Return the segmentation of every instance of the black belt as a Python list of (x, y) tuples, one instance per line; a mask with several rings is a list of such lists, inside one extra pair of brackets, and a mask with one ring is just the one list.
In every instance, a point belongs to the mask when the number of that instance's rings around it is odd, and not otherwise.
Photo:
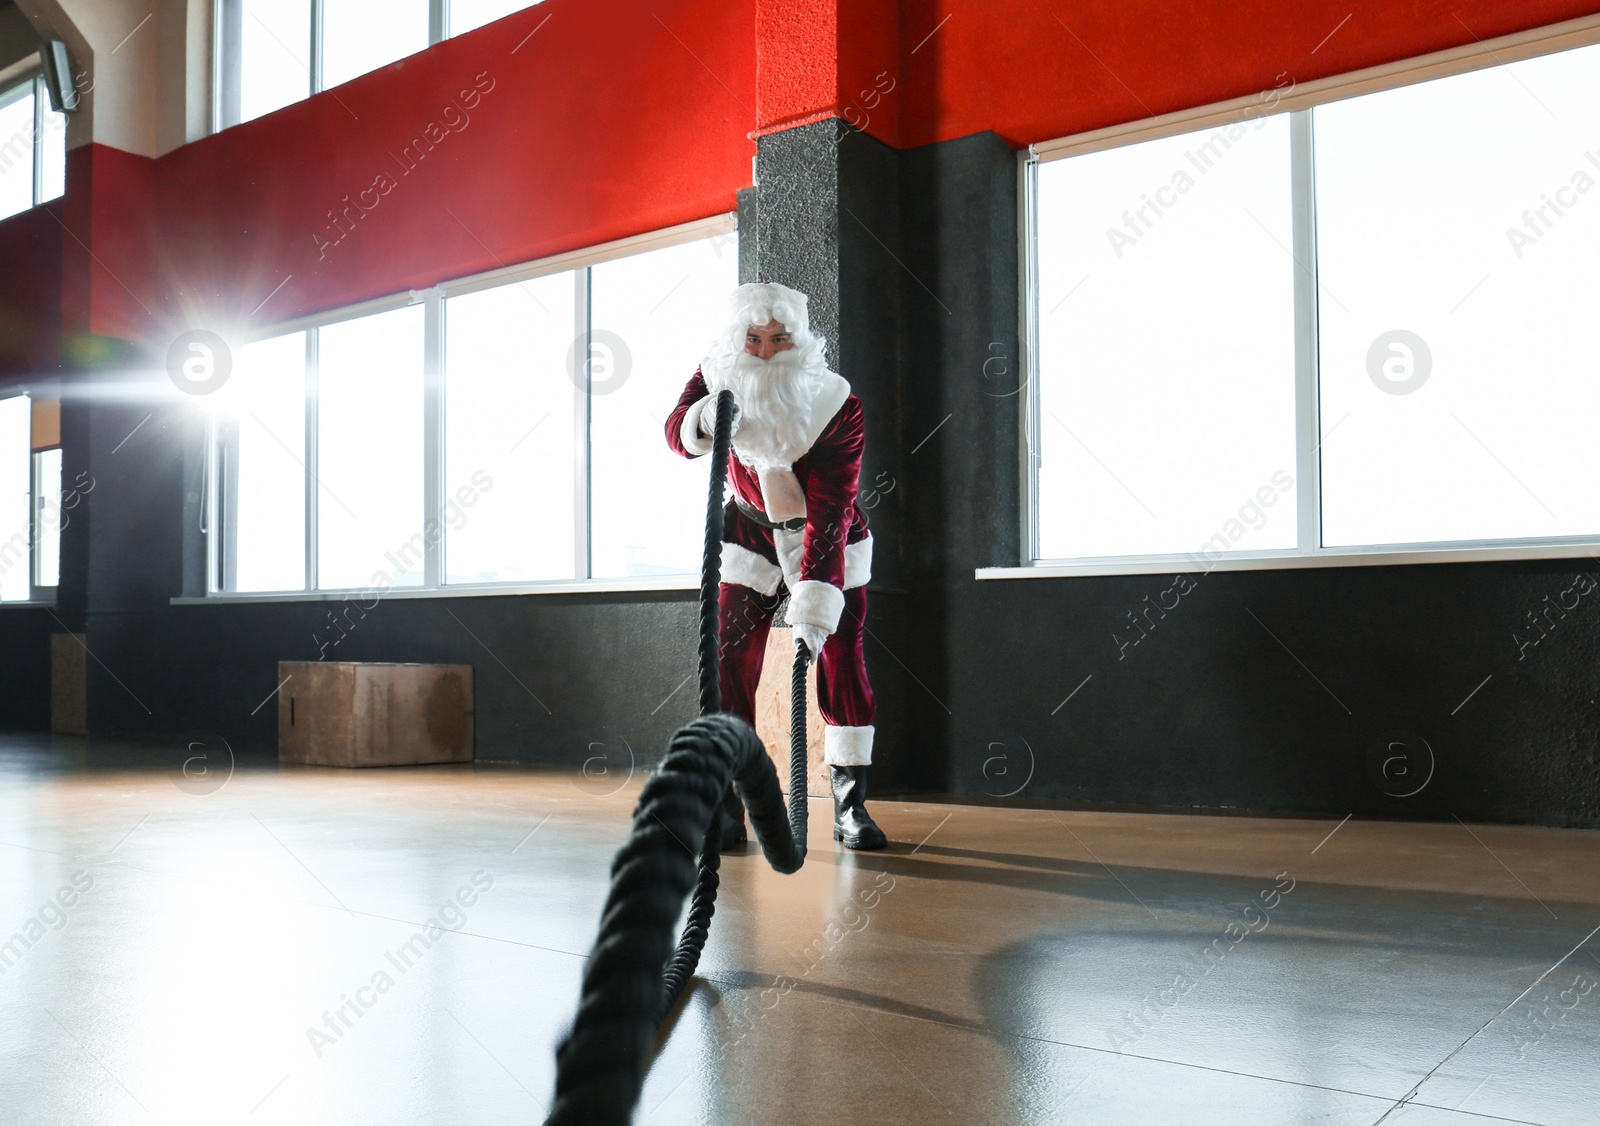
[(760, 526), (771, 530), (794, 531), (803, 531), (806, 526), (806, 518), (802, 516), (781, 522), (776, 522), (772, 520), (764, 513), (748, 504), (741, 498), (735, 495), (733, 499), (740, 511), (751, 520)]

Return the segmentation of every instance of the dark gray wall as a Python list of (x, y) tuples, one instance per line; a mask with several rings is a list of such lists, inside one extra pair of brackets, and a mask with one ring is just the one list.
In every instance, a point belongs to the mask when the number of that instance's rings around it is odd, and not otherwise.
[(59, 632), (47, 609), (40, 607), (0, 606), (0, 730), (47, 730), (50, 722), (50, 635)]
[[(1024, 797), (1417, 818), (1504, 820), (1593, 827), (1600, 824), (1596, 761), (1595, 708), (1600, 612), (1582, 602), (1521, 659), (1512, 632), (1528, 637), (1526, 614), (1570, 585), (1574, 569), (1559, 563), (1498, 563), (1217, 573), (1206, 576), (1136, 645), (1120, 652), (1112, 634), (1127, 639), (1126, 614), (1172, 584), (1161, 576), (975, 583), (957, 600), (951, 665), (955, 690), (950, 789), (965, 793), (1005, 793), (1015, 784), (983, 767), (998, 751), (1027, 762), (1030, 747), (1037, 767)], [(1093, 677), (1069, 703), (1056, 707), (1087, 676)], [(1382, 759), (1402, 755), (1384, 779)]]

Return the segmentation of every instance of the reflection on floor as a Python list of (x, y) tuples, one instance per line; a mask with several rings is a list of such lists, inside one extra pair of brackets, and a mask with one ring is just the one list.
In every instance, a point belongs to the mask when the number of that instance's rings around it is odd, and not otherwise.
[[(648, 1075), (638, 1123), (1220, 1123), (1437, 1124), (1499, 1121), (1600, 1123), (1600, 833), (1496, 827), (1019, 810), (879, 801), (875, 811), (894, 842), (886, 854), (848, 854), (830, 841), (826, 805), (814, 806), (811, 858), (798, 876), (778, 877), (751, 851), (729, 856), (703, 968)], [(574, 776), (479, 766), (364, 771), (192, 762), (186, 777), (176, 751), (86, 748), (80, 739), (9, 736), (0, 740), (0, 1114), (4, 1123), (523, 1124), (543, 1118), (552, 1085), (552, 1049), (573, 1009), (581, 966), (641, 778)]]

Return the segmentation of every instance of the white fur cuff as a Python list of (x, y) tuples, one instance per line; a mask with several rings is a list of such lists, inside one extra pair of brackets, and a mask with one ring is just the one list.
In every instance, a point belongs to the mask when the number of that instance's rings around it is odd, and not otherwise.
[(714, 403), (714, 396), (708, 395), (691, 404), (685, 413), (680, 429), (680, 439), (686, 450), (695, 457), (710, 452), (713, 447), (713, 439), (702, 435), (700, 428), (701, 417), (708, 404)]
[(779, 567), (755, 552), (735, 543), (724, 541), (722, 545), (720, 571), (720, 582), (745, 586), (767, 596), (774, 594), (783, 576)]
[(845, 571), (842, 589), (847, 590), (866, 585), (871, 577), (873, 542), (870, 534), (858, 542), (846, 545), (844, 552)]
[(824, 762), (831, 766), (870, 766), (875, 726), (840, 726), (824, 725)]
[(790, 624), (807, 624), (820, 627), (831, 633), (836, 630), (845, 605), (843, 590), (828, 583), (814, 580), (801, 580), (792, 586), (787, 617)]

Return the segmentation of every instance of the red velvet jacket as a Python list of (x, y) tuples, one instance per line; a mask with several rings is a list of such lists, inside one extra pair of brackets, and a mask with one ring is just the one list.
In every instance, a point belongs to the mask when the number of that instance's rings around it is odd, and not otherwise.
[[(842, 589), (845, 579), (845, 546), (863, 541), (868, 535), (866, 517), (857, 502), (860, 468), (865, 443), (864, 412), (859, 398), (851, 392), (808, 450), (791, 467), (806, 497), (805, 544), (799, 579), (820, 581)], [(684, 417), (690, 407), (710, 393), (698, 369), (686, 386), (664, 428), (668, 445), (679, 455), (693, 458), (701, 454), (685, 447), (681, 433)], [(758, 511), (766, 511), (757, 474), (730, 452), (728, 476), (738, 497)], [(759, 537), (762, 554), (772, 560), (772, 534), (733, 509), (733, 515), (744, 527), (726, 532), (724, 538), (754, 547), (748, 540)]]

